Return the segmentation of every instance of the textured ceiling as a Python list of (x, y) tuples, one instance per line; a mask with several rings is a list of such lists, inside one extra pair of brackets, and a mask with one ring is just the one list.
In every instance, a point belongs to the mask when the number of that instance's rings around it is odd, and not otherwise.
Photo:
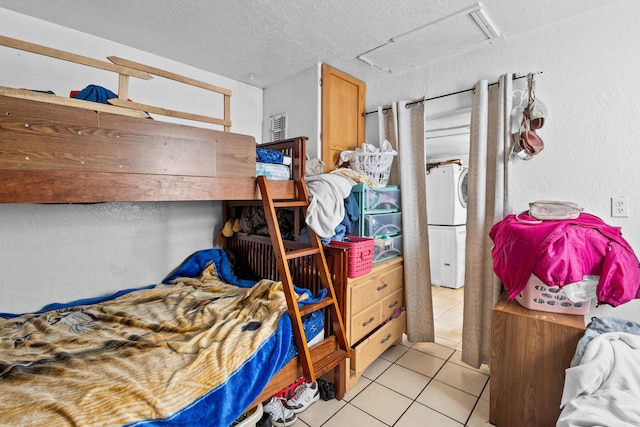
[[(259, 87), (265, 88), (320, 63), (326, 63), (367, 82), (430, 63), (474, 49), (486, 47), (489, 41), (479, 42), (476, 37), (484, 38), (473, 20), (455, 14), (480, 3), (469, 0), (170, 0), (0, 0), (0, 7), (107, 39)], [(482, 8), (502, 37), (506, 38), (564, 20), (599, 7), (614, 7), (612, 0), (482, 0)], [(500, 37), (489, 43), (501, 43)], [(357, 57), (364, 56), (372, 65)]]

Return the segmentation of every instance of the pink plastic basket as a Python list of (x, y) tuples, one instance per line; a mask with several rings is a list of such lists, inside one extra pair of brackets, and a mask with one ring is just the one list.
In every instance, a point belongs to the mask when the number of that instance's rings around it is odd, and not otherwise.
[(581, 315), (588, 314), (590, 307), (590, 302), (572, 302), (562, 290), (562, 288), (556, 286), (550, 287), (544, 283), (536, 276), (532, 274), (523, 291), (516, 296), (514, 299), (524, 307), (529, 309), (550, 312), (568, 314)]
[(374, 239), (355, 236), (347, 236), (344, 241), (332, 241), (330, 246), (343, 247), (349, 249), (348, 262), (348, 276), (354, 278), (368, 273), (372, 270), (374, 247)]

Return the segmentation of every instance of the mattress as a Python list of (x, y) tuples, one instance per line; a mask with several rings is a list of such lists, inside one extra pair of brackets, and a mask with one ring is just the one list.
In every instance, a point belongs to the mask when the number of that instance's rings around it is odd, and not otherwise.
[[(52, 304), (34, 313), (4, 314), (0, 324), (0, 419), (5, 425), (140, 425), (149, 426), (175, 424), (228, 426), (254, 401), (269, 381), (295, 354), (291, 324), (281, 283), (264, 280), (256, 282), (238, 279), (222, 250), (211, 249), (197, 252), (189, 257), (159, 284), (141, 288), (127, 289), (110, 296), (81, 300), (66, 304)], [(308, 317), (304, 325), (310, 339), (322, 328), (323, 319)], [(295, 288), (301, 305), (316, 301), (324, 295), (314, 297), (306, 290)]]

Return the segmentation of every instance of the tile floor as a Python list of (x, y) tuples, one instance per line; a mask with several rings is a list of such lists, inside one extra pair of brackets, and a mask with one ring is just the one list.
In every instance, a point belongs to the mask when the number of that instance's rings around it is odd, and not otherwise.
[(489, 426), (489, 369), (483, 365), (478, 371), (461, 362), (461, 337), (463, 289), (454, 289), (432, 287), (436, 336), (436, 343), (411, 343), (405, 339), (401, 344), (391, 347), (366, 370), (354, 388), (346, 394), (344, 400), (319, 401), (300, 414), (297, 423), (293, 426), (330, 427), (356, 426), (362, 427), (463, 426)]

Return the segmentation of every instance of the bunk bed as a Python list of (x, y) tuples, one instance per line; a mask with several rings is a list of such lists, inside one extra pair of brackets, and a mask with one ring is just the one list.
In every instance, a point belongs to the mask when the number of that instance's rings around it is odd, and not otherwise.
[[(0, 97), (0, 203), (83, 203), (159, 201), (226, 200), (256, 203), (262, 199), (265, 181), (256, 178), (256, 142), (249, 136), (182, 125), (7, 96)], [(224, 412), (223, 425), (292, 383), (303, 375), (303, 364), (291, 343), (299, 350), (300, 333), (283, 321), (292, 308), (288, 299), (279, 298), (276, 331), (249, 345), (261, 347), (268, 341), (277, 357), (258, 356), (249, 362), (234, 361), (241, 366), (254, 364), (265, 368), (261, 372), (231, 371), (227, 377), (240, 377), (241, 383), (226, 390), (220, 388), (219, 365), (210, 362), (198, 367), (191, 385), (184, 366), (158, 376), (167, 377), (168, 385), (154, 384), (160, 390), (179, 381), (184, 388), (198, 388), (197, 397), (187, 393), (160, 398), (141, 385), (133, 391), (121, 386), (143, 403), (104, 408), (99, 403), (87, 402), (85, 408), (95, 408), (97, 418), (89, 422), (87, 411), (74, 418), (63, 401), (54, 402), (55, 383), (43, 383), (41, 390), (50, 401), (45, 408), (54, 415), (54, 424), (39, 418), (29, 401), (21, 409), (25, 416), (33, 416), (36, 424), (165, 425), (175, 422), (197, 423), (197, 417), (207, 417)], [(141, 293), (143, 301), (169, 300), (190, 301), (190, 306), (180, 308), (183, 318), (208, 311), (201, 308), (213, 301), (246, 301), (246, 293), (277, 294), (280, 270), (269, 238), (239, 234), (228, 240), (228, 250), (207, 249), (192, 255), (156, 287), (127, 289), (110, 296), (45, 307), (39, 312), (23, 315), (37, 319), (53, 319), (78, 335), (74, 338), (62, 337), (73, 345), (80, 345), (87, 322), (95, 323), (104, 312), (128, 311), (117, 306), (121, 301)], [(52, 358), (35, 363), (31, 360), (0, 361), (0, 390), (7, 378), (14, 374), (21, 381), (30, 381), (23, 373), (53, 372), (64, 377), (67, 368), (88, 370), (77, 378), (89, 381), (101, 370), (109, 373), (109, 364), (76, 366), (71, 353), (88, 355), (88, 360), (100, 360), (91, 350), (55, 350)], [(260, 146), (278, 150), (291, 157), (291, 180), (269, 181), (269, 199), (286, 200), (298, 198), (304, 173), (305, 137)], [(317, 375), (332, 374), (338, 399), (344, 395), (344, 358), (334, 358), (340, 352), (335, 323), (324, 316), (321, 341), (305, 350), (312, 361), (334, 360), (333, 366), (321, 362)], [(313, 303), (322, 291), (318, 268), (311, 260), (315, 255), (310, 253), (292, 260), (290, 268), (299, 301)], [(347, 274), (347, 255), (344, 250), (333, 248), (326, 251), (327, 262), (333, 266), (331, 277), (340, 296), (344, 291)], [(181, 347), (183, 356), (208, 347), (216, 339), (189, 331), (189, 345), (181, 340), (180, 328), (173, 326), (174, 349)], [(158, 372), (180, 364), (173, 360), (164, 362), (161, 354), (151, 353), (159, 361), (142, 377), (153, 380)], [(124, 354), (133, 362), (144, 341), (136, 331), (117, 333), (141, 342), (124, 349)], [(12, 341), (3, 341), (4, 351), (28, 343), (29, 333)], [(24, 328), (22, 316), (3, 316), (15, 328)], [(100, 390), (117, 386), (101, 384), (86, 399), (101, 396)], [(261, 325), (249, 321), (237, 326), (244, 332)], [(37, 358), (39, 346), (49, 345), (38, 341), (27, 355)], [(166, 313), (155, 314), (170, 324), (177, 320)], [(121, 343), (109, 337), (107, 347), (121, 349)], [(126, 413), (137, 406), (146, 408), (132, 418)], [(238, 278), (249, 273), (262, 279), (252, 281)], [(208, 298), (222, 288), (232, 294)], [(66, 319), (63, 315), (79, 308), (82, 312)], [(286, 250), (296, 250), (295, 242), (284, 242)], [(242, 352), (226, 351), (233, 360)], [(161, 294), (178, 288), (182, 294)], [(14, 383), (4, 391), (21, 390)], [(74, 388), (73, 381), (66, 381), (68, 387)], [(118, 374), (122, 381), (129, 376)], [(126, 369), (138, 370), (134, 364)], [(157, 402), (161, 410), (152, 409)], [(100, 418), (107, 414), (115, 419)], [(134, 306), (145, 307), (139, 301)]]

